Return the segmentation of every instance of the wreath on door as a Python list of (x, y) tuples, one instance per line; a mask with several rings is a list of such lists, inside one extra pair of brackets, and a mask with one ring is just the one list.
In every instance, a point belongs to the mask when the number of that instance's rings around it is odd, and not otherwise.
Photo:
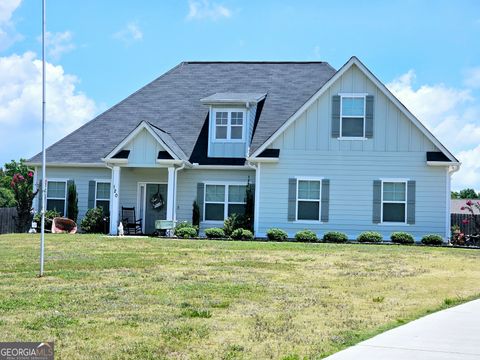
[(158, 185), (157, 189), (157, 193), (151, 196), (153, 197), (150, 198), (150, 202), (153, 209), (156, 209), (161, 210), (164, 206), (165, 203), (163, 197), (160, 192), (160, 185)]

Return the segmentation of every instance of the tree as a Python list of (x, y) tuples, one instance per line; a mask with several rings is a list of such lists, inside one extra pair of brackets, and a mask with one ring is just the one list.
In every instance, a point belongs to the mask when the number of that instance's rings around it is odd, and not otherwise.
[(245, 209), (245, 224), (247, 229), (253, 231), (254, 219), (254, 187), (249, 180), (246, 188), (245, 201), (246, 204)]
[(76, 189), (76, 185), (73, 183), (68, 186), (68, 197), (67, 204), (68, 202), (67, 211), (67, 217), (72, 220), (76, 223), (77, 222), (78, 212), (78, 195)]
[(16, 204), (17, 213), (16, 222), (16, 231), (21, 233), (28, 231), (33, 216), (32, 209), (33, 211), (32, 205), (33, 199), (36, 195), (38, 191), (33, 192), (33, 172), (29, 171), (25, 177), (20, 172), (13, 175), (10, 185), (14, 193)]
[(6, 188), (0, 187), (0, 208), (5, 207), (14, 207), (16, 204), (13, 192), (10, 188)]
[(451, 191), (451, 199), (460, 199), (460, 193), (455, 191)]
[(474, 189), (470, 188), (465, 188), (467, 189), (460, 190), (459, 195), (460, 198), (463, 199), (476, 199), (478, 196)]

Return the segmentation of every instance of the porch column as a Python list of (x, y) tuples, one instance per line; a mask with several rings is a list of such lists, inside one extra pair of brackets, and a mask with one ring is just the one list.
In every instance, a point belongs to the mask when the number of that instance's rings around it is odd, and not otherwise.
[(175, 174), (175, 168), (173, 167), (168, 167), (168, 174), (167, 195), (167, 210), (166, 219), (169, 220), (173, 220), (174, 208), (175, 207), (174, 200), (174, 194), (175, 178), (174, 180)]
[(121, 171), (119, 166), (113, 166), (111, 176), (111, 183), (110, 206), (110, 235), (117, 235), (118, 231), (117, 226), (118, 228), (119, 222), (119, 201), (120, 179), (120, 175)]

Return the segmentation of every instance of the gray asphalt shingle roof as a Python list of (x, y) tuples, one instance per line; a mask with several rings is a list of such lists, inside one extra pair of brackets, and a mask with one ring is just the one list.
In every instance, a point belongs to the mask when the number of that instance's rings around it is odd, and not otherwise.
[[(122, 141), (140, 122), (145, 121), (169, 134), (180, 149), (189, 159), (208, 113), (208, 107), (199, 101), (216, 93), (244, 93), (267, 94), (252, 140), (251, 153), (262, 144), (292, 115), (334, 75), (335, 71), (328, 63), (322, 62), (183, 62), (175, 67), (83, 126), (65, 137), (47, 149), (47, 163), (98, 163)], [(41, 162), (41, 154), (38, 154), (28, 161), (35, 163)]]

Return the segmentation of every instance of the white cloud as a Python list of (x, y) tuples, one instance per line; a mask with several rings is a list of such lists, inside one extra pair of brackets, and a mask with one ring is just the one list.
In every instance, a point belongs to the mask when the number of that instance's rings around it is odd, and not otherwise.
[(465, 160), (460, 170), (453, 179), (452, 187), (457, 189), (469, 186), (480, 188), (480, 168), (474, 164), (473, 157), (480, 155), (480, 149), (477, 145), (480, 137), (480, 106), (470, 89), (460, 89), (449, 87), (443, 84), (425, 85), (414, 88), (415, 72), (411, 70), (386, 85), (398, 99), (416, 116), (427, 126), (440, 141), (462, 161), (461, 156)]
[[(29, 157), (41, 150), (41, 112), (42, 90), (41, 62), (33, 52), (27, 52), (22, 55), (12, 55), (0, 58), (0, 163), (21, 157)], [(75, 88), (78, 80), (74, 75), (65, 74), (62, 66), (46, 63), (46, 69), (47, 73), (46, 82), (47, 100), (46, 105), (46, 145), (51, 144), (77, 128), (92, 118), (97, 113), (98, 109), (94, 101)]]
[(467, 87), (475, 89), (476, 88), (480, 88), (480, 67), (473, 67), (475, 68), (471, 68), (466, 71), (465, 76), (464, 83)]
[(22, 39), (22, 37), (20, 34), (16, 33), (14, 25), (11, 19), (13, 12), (17, 9), (21, 2), (21, 0), (1, 0), (0, 3), (0, 51), (5, 50), (15, 42)]
[(187, 16), (187, 20), (201, 20), (205, 19), (212, 20), (217, 20), (223, 18), (229, 18), (232, 16), (232, 12), (230, 9), (223, 5), (211, 2), (208, 0), (189, 0), (189, 11)]
[[(45, 42), (48, 57), (56, 61), (58, 61), (62, 55), (71, 51), (75, 49), (76, 47), (72, 40), (72, 33), (69, 31), (55, 33), (47, 32), (45, 35)], [(38, 40), (41, 41), (41, 36)]]
[(143, 33), (140, 28), (138, 24), (135, 22), (131, 22), (127, 24), (124, 28), (113, 35), (116, 39), (120, 40), (126, 44), (127, 45), (129, 45), (134, 42), (141, 41), (143, 38)]

